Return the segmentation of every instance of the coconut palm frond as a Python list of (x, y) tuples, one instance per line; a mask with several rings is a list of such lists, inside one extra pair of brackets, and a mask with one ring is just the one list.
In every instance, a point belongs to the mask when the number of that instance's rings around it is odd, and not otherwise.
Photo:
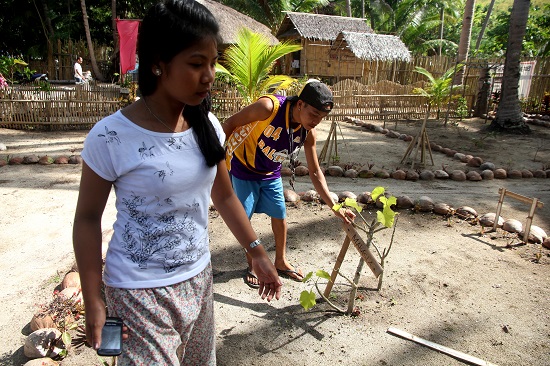
[(224, 64), (223, 68), (217, 68), (221, 73), (229, 75), (231, 80), (235, 83), (240, 94), (243, 98), (246, 104), (253, 102), (256, 98), (274, 88), (280, 90), (283, 86), (290, 85), (284, 78), (278, 80), (275, 84), (266, 82), (266, 79), (270, 79), (270, 73), (276, 60), (289, 53), (300, 50), (302, 46), (287, 42), (283, 42), (276, 45), (270, 45), (269, 40), (265, 37), (246, 28), (242, 28), (238, 34), (236, 43), (226, 49), (222, 59)]

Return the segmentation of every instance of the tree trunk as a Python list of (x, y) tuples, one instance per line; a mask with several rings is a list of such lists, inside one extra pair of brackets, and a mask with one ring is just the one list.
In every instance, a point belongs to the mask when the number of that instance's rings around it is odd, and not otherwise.
[(112, 21), (113, 43), (114, 46), (112, 56), (111, 54), (112, 65), (111, 65), (113, 73), (120, 73), (119, 41), (119, 39), (116, 20), (117, 21), (116, 0), (111, 0)]
[(484, 33), (491, 15), (495, 0), (491, 0), (491, 1), (488, 8), (487, 13), (477, 40), (475, 50), (478, 51), (480, 46), (481, 41), (483, 37)]
[(43, 0), (41, 0), (42, 9), (44, 18), (45, 25), (47, 32), (45, 35), (46, 37), (48, 53), (47, 56), (47, 70), (39, 70), (39, 72), (46, 72), (51, 79), (55, 74), (53, 58), (53, 47), (52, 40), (55, 34), (52, 26), (51, 19), (49, 15), (49, 11), (46, 2)]
[(502, 81), (501, 96), (495, 120), (491, 124), (490, 129), (523, 134), (531, 132), (529, 128), (524, 121), (518, 94), (520, 74), (520, 59), (523, 39), (525, 34), (528, 17), (530, 4), (530, 0), (514, 0), (510, 20), (509, 35), (504, 68)]
[(351, 0), (346, 0), (346, 7), (347, 15), (348, 17), (352, 17), (351, 4)]
[(488, 104), (490, 89), (490, 70), (488, 66), (480, 69), (479, 86), (479, 90), (477, 95), (477, 99), (475, 105), (473, 116), (478, 117), (485, 117), (487, 112)]
[(441, 58), (442, 54), (442, 47), (444, 31), (444, 12), (445, 8), (443, 3), (441, 6), (440, 12), (439, 39), (440, 43), (439, 44), (439, 51), (438, 53)]
[[(466, 62), (468, 58), (468, 54), (470, 43), (472, 24), (474, 14), (475, 0), (466, 0), (465, 10), (463, 18), (462, 27), (459, 44), (457, 62), (462, 63)], [(459, 85), (463, 84), (464, 68), (460, 68), (455, 75), (453, 81), (453, 85)]]
[(96, 60), (90, 31), (89, 26), (85, 0), (80, 0), (83, 17), (83, 23), (85, 31), (88, 47), (90, 59), (92, 65), (92, 69), (96, 79), (100, 81), (104, 81), (104, 78), (97, 64)]

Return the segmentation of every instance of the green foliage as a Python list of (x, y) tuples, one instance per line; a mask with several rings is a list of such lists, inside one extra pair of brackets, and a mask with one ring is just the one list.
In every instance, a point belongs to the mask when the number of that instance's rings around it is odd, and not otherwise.
[(276, 60), (290, 53), (300, 50), (302, 46), (287, 42), (282, 42), (276, 45), (270, 45), (268, 38), (243, 27), (238, 33), (236, 43), (228, 48), (224, 53), (222, 60), (223, 64), (216, 64), (216, 71), (222, 76), (228, 77), (231, 82), (235, 85), (239, 93), (243, 98), (245, 104), (250, 104), (262, 95), (269, 93), (275, 93), (280, 90), (283, 90), (295, 83), (295, 79), (285, 75), (269, 75), (272, 69)]
[[(355, 199), (346, 198), (342, 204), (336, 204), (331, 208), (336, 211), (345, 208), (350, 208), (356, 211), (358, 215), (369, 229), (367, 233), (368, 239), (367, 241), (368, 245), (373, 244), (381, 259), (382, 267), (385, 257), (388, 255), (391, 245), (381, 253), (373, 242), (373, 236), (376, 231), (377, 226), (381, 224), (386, 228), (394, 227), (396, 214), (391, 208), (392, 205), (396, 205), (396, 197), (392, 196), (388, 197), (384, 196), (385, 191), (384, 187), (378, 186), (371, 193), (371, 197), (373, 201), (379, 200), (383, 205), (382, 211), (377, 211), (377, 218), (370, 226), (362, 214), (363, 208), (359, 205)], [(300, 297), (300, 305), (307, 311), (316, 305), (316, 296), (313, 289), (302, 291)], [(338, 311), (343, 312), (319, 291), (318, 284), (319, 279), (323, 279), (330, 281), (331, 277), (328, 272), (321, 270), (317, 270), (315, 274), (316, 278), (314, 284), (318, 292), (329, 305)], [(309, 272), (301, 282), (308, 283), (313, 276), (313, 272)], [(357, 288), (355, 284), (340, 273), (350, 284), (353, 288)], [(353, 226), (363, 231), (367, 231), (357, 224), (353, 224)], [(382, 284), (379, 281), (379, 286)]]
[[(396, 199), (394, 196), (388, 197), (383, 196), (385, 189), (379, 186), (374, 189), (371, 193), (371, 197), (375, 202), (378, 198), (383, 205), (383, 209), (378, 211), (377, 212), (377, 221), (381, 224), (388, 228), (392, 227), (394, 223), (396, 213), (391, 209), (391, 206), (396, 204)], [(346, 198), (343, 204), (336, 204), (331, 208), (336, 211), (337, 211), (344, 207), (352, 208), (356, 210), (360, 217), (364, 219), (361, 214), (362, 210), (362, 207), (358, 205), (356, 199)]]
[[(300, 301), (299, 299), (301, 305), (306, 311), (310, 309), (316, 305), (316, 296), (313, 289), (309, 291), (305, 290), (301, 292), (300, 297)], [(316, 277), (315, 286), (317, 286), (317, 280), (322, 279), (330, 280), (330, 275), (328, 272), (321, 270), (316, 270)], [(302, 282), (306, 283), (313, 277), (313, 272), (309, 272), (304, 278)]]
[(28, 64), (21, 59), (9, 56), (0, 56), (0, 74), (2, 74), (8, 83), (14, 83), (14, 75), (16, 71), (22, 72), (25, 75), (29, 75), (33, 73), (27, 68)]
[(468, 116), (468, 111), (467, 102), (465, 98), (461, 96), (460, 96), (456, 98), (456, 104), (455, 111), (457, 115), (458, 115), (460, 120)]
[(452, 91), (460, 86), (452, 86), (454, 74), (465, 65), (459, 64), (456, 68), (454, 67), (449, 68), (444, 74), (436, 78), (433, 74), (424, 68), (415, 65), (415, 71), (425, 76), (428, 80), (428, 86), (424, 88), (414, 88), (413, 93), (427, 97), (430, 107), (434, 107), (437, 109), (438, 117), (439, 119), (439, 113), (442, 105)]

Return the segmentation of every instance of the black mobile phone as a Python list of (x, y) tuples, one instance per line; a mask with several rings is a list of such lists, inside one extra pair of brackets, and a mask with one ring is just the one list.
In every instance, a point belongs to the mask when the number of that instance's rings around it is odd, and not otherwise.
[(123, 322), (121, 318), (115, 317), (107, 317), (105, 324), (102, 329), (102, 338), (100, 347), (97, 351), (97, 354), (101, 356), (119, 356), (122, 352), (122, 334)]

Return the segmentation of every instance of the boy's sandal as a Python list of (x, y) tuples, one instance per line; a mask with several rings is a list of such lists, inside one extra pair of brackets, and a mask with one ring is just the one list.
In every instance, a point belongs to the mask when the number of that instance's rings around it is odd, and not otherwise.
[(294, 266), (293, 265), (294, 269), (290, 269), (286, 270), (277, 269), (278, 275), (281, 277), (287, 278), (297, 282), (302, 282), (304, 276), (299, 269), (298, 269)]
[(244, 282), (250, 287), (254, 289), (258, 289), (260, 284), (250, 281), (250, 278), (256, 279), (257, 282), (257, 277), (247, 266), (247, 268), (243, 277)]

